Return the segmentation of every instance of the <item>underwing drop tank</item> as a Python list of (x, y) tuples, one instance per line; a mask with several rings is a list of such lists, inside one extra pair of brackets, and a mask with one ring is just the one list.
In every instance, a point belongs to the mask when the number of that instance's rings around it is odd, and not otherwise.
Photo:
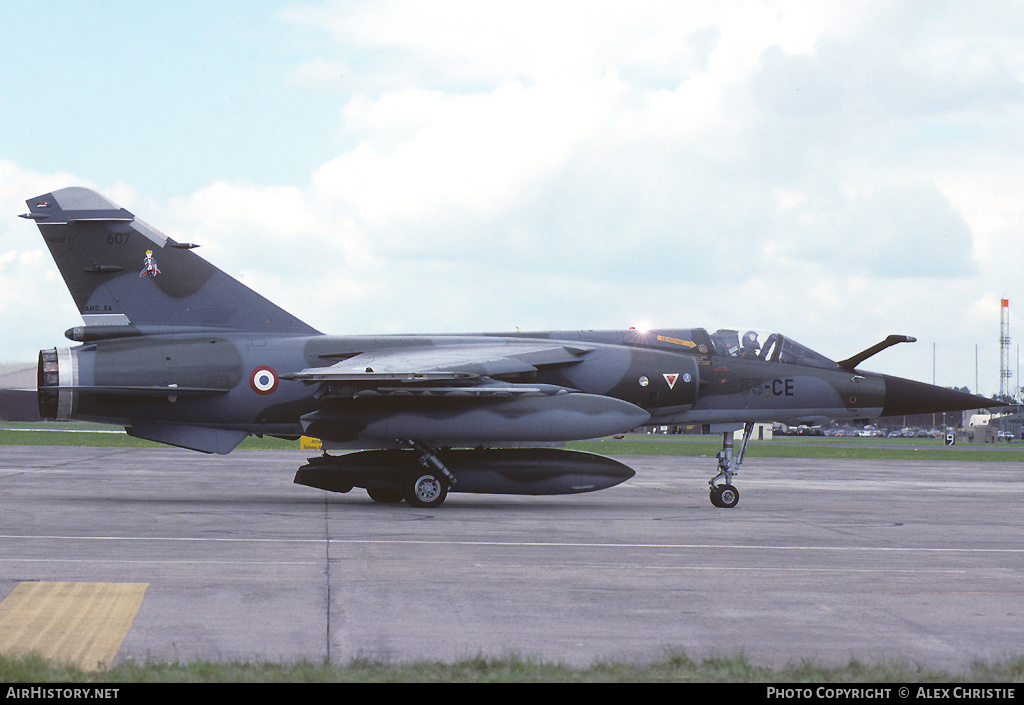
[[(633, 477), (635, 473), (631, 468), (611, 458), (584, 452), (551, 448), (441, 449), (436, 455), (456, 479), (449, 492), (531, 495), (554, 495), (584, 493), (613, 487)], [(397, 490), (406, 476), (420, 468), (420, 454), (410, 450), (369, 450), (334, 456), (314, 457), (295, 474), (295, 483), (335, 492), (347, 492), (356, 486), (371, 490)]]

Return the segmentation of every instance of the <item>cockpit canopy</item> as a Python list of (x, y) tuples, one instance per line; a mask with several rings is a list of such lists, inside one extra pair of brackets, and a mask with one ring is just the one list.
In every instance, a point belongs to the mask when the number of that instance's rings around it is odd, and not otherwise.
[(770, 362), (779, 362), (831, 369), (839, 366), (836, 362), (780, 334), (754, 330), (719, 329), (710, 336), (714, 354)]

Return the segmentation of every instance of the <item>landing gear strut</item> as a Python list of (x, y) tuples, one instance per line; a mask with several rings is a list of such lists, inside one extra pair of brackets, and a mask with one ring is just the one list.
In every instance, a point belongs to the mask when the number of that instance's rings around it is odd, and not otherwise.
[[(746, 423), (743, 428), (743, 435), (740, 448), (738, 453), (734, 453), (734, 437), (732, 431), (723, 432), (723, 449), (717, 453), (718, 465), (718, 474), (709, 481), (710, 489), (710, 501), (714, 506), (722, 508), (733, 508), (739, 501), (739, 492), (732, 484), (732, 479), (738, 472), (738, 468), (742, 461), (753, 430), (753, 423)], [(724, 480), (724, 484), (715, 484), (720, 480)]]

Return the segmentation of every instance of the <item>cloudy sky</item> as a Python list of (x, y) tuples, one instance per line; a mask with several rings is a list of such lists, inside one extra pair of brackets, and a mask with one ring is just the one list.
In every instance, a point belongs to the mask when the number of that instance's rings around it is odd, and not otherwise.
[(865, 367), (991, 394), (999, 391), (999, 300), (1009, 298), (1014, 372), (1024, 320), (1024, 136), (1024, 6), (1014, 2), (881, 2), (489, 1), (177, 0), (173, 3), (85, 0), (38, 7), (0, 0), (6, 25), (0, 48), (0, 362), (34, 360), (38, 349), (67, 343), (62, 333), (81, 321), (33, 224), (17, 218), (28, 198), (73, 184), (92, 187), (178, 240), (201, 243), (199, 254), (325, 332), (344, 334), (657, 327), (752, 327), (782, 331), (831, 358), (842, 359), (896, 332), (919, 340), (884, 352)]

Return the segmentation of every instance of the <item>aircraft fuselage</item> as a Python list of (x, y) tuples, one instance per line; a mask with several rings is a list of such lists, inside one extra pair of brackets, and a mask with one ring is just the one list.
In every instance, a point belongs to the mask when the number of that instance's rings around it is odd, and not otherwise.
[[(651, 416), (639, 421), (661, 424), (690, 424), (785, 421), (809, 417), (869, 418), (881, 415), (885, 401), (885, 380), (877, 375), (715, 353), (708, 335), (702, 328), (658, 331), (570, 331), (535, 333), (426, 336), (265, 336), (231, 333), (126, 336), (59, 350), (60, 373), (75, 385), (54, 384), (62, 390), (48, 394), (42, 404), (46, 417), (103, 421), (128, 425), (143, 420), (229, 429), (262, 435), (296, 436), (307, 432), (300, 419), (322, 407), (323, 389), (306, 381), (281, 379), (282, 373), (325, 366), (364, 352), (386, 353), (507, 344), (510, 354), (525, 340), (585, 347), (577, 362), (555, 365), (489, 371), (495, 382), (511, 385), (546, 385), (619, 400), (641, 408)], [(359, 418), (389, 413), (398, 399), (404, 407), (415, 404), (420, 384), (405, 384), (383, 395), (341, 383), (328, 386), (334, 418), (354, 420), (334, 435), (320, 423), (321, 434), (328, 440), (379, 448), (380, 436), (360, 436)], [(435, 407), (438, 400), (428, 393), (421, 395)], [(455, 406), (460, 397), (450, 391)], [(488, 439), (468, 438), (475, 444)]]

